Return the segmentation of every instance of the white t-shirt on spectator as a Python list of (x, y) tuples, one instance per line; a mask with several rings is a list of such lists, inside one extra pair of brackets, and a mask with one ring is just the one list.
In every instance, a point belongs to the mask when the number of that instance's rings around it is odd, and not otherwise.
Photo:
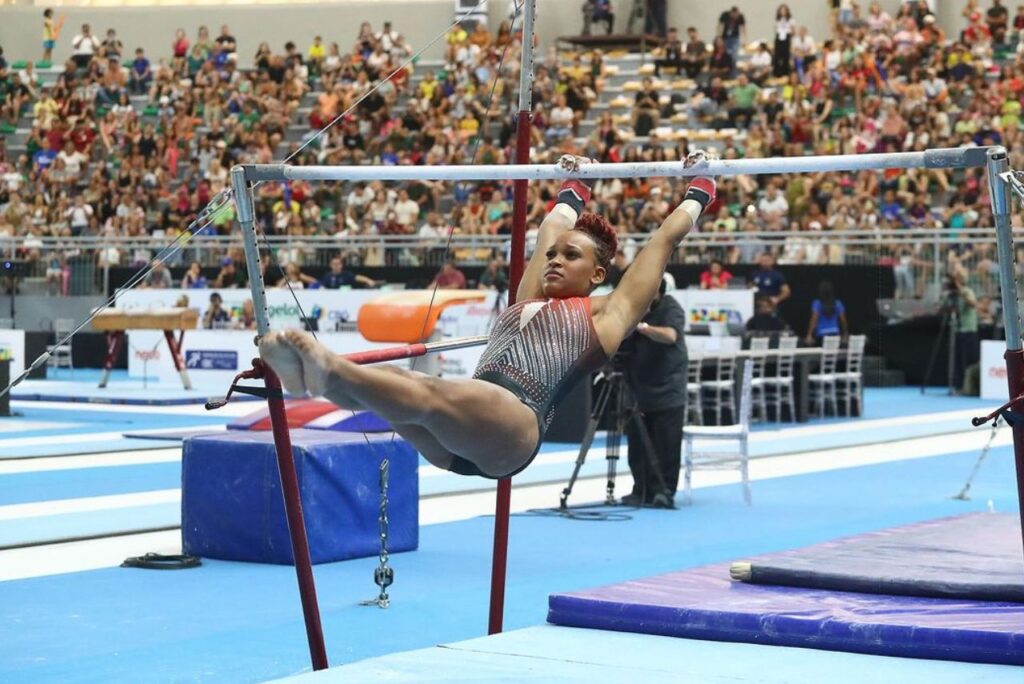
[(396, 216), (396, 222), (400, 225), (408, 227), (413, 225), (418, 218), (420, 209), (419, 203), (411, 199), (403, 201), (399, 201), (395, 204), (394, 209)]
[(67, 172), (72, 175), (77, 176), (81, 175), (82, 167), (88, 160), (87, 156), (80, 152), (74, 150), (69, 154), (63, 150), (56, 156), (63, 161)]
[(99, 40), (93, 35), (85, 36), (79, 34), (74, 37), (72, 43), (74, 55), (85, 55), (92, 56), (100, 46)]
[(799, 56), (808, 56), (816, 54), (817, 50), (817, 44), (809, 34), (802, 37), (798, 35), (792, 39), (792, 54)]
[(69, 221), (69, 225), (73, 228), (78, 227), (87, 227), (94, 212), (90, 204), (84, 204), (80, 207), (74, 206), (67, 210), (66, 215)]
[(787, 213), (789, 209), (788, 202), (782, 193), (777, 193), (774, 200), (770, 200), (767, 196), (761, 199), (758, 204), (758, 208), (761, 213), (768, 215), (782, 215)]
[(549, 121), (550, 125), (556, 127), (568, 127), (572, 125), (574, 118), (574, 112), (570, 107), (566, 106), (564, 107), (555, 107), (550, 111)]

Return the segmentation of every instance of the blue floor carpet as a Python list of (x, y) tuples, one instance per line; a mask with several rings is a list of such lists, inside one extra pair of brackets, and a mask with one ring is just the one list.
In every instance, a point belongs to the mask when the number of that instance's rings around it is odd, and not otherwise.
[[(517, 515), (512, 522), (505, 624), (508, 630), (544, 623), (549, 594), (816, 543), (838, 537), (987, 507), (989, 499), (997, 510), (1014, 510), (1016, 492), (1007, 448), (988, 460), (973, 487), (974, 502), (951, 501), (978, 454), (973, 452), (761, 481), (754, 484), (754, 506), (744, 507), (735, 486), (698, 490), (695, 506), (676, 511), (636, 511), (628, 521), (596, 523), (533, 515)], [(207, 561), (201, 569), (177, 572), (115, 569), (0, 583), (0, 682), (173, 681), (252, 682), (297, 673), (309, 666), (293, 571), (289, 568)], [(390, 610), (360, 607), (356, 603), (375, 594), (372, 578), (375, 558), (317, 567), (318, 588), (329, 655), (334, 664), (480, 636), (486, 626), (492, 519), (480, 518), (422, 528), (420, 551), (392, 556), (396, 576)]]

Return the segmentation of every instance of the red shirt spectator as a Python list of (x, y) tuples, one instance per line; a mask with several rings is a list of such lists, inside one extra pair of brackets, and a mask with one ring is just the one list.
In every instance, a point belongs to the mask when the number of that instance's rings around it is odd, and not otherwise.
[(447, 261), (429, 287), (431, 288), (436, 287), (440, 289), (466, 289), (467, 285), (465, 275), (455, 267), (454, 261)]
[(728, 285), (729, 280), (733, 278), (732, 274), (725, 270), (721, 262), (717, 260), (713, 260), (710, 264), (708, 270), (704, 271), (700, 277), (700, 285), (701, 289), (726, 289)]

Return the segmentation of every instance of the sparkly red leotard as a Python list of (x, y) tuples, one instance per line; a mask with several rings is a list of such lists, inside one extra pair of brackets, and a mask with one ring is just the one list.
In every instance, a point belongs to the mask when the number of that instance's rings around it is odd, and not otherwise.
[[(506, 309), (497, 320), (473, 377), (498, 385), (508, 390), (536, 414), (539, 436), (536, 452), (553, 417), (555, 408), (577, 382), (599, 369), (608, 360), (594, 329), (591, 313), (591, 301), (589, 296), (549, 300), (537, 299), (520, 302)], [(459, 458), (455, 472), (473, 471), (476, 467)], [(533, 456), (515, 472), (527, 467)]]

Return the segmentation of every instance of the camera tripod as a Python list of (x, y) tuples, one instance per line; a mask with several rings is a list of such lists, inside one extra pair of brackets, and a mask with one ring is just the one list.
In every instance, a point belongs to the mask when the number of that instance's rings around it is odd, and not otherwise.
[[(607, 477), (605, 505), (616, 505), (615, 492), (615, 483), (623, 433), (628, 421), (634, 421), (645, 447), (649, 459), (654, 459), (654, 448), (638, 407), (628, 385), (624, 372), (610, 363), (602, 373), (604, 381), (593, 407), (571, 478), (561, 493), (558, 511), (568, 512), (568, 501), (590, 449), (596, 432), (606, 414), (610, 422), (606, 445)], [(655, 462), (647, 464), (655, 473), (662, 489), (667, 489), (663, 477)]]

